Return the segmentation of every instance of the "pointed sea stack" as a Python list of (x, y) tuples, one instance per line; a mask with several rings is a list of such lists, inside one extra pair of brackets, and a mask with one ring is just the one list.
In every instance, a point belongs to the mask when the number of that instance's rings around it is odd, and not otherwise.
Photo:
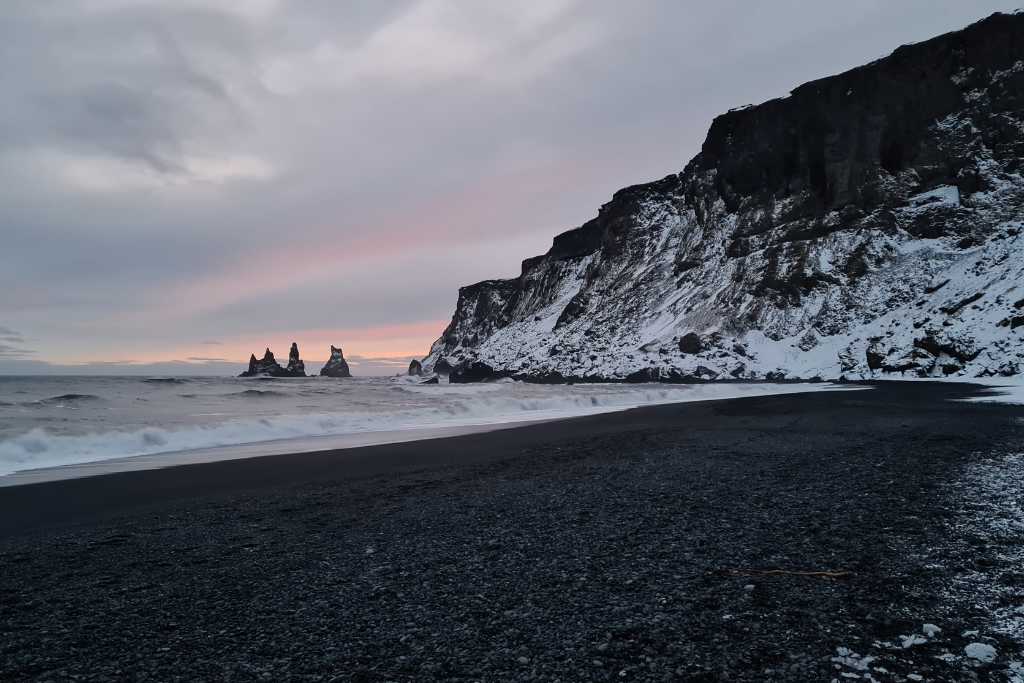
[(331, 345), (331, 357), (320, 371), (320, 375), (329, 377), (346, 378), (351, 377), (349, 367), (343, 355), (342, 349)]
[(249, 377), (262, 376), (277, 377), (286, 376), (287, 371), (278, 364), (271, 350), (267, 348), (262, 359), (257, 359), (253, 353), (251, 356), (248, 369), (239, 375), (241, 377)]
[(410, 363), (408, 370), (408, 376), (422, 376), (422, 366), (420, 361), (414, 359)]
[(297, 343), (293, 342), (290, 349), (288, 366), (286, 371), (289, 376), (301, 377), (305, 377), (304, 364), (300, 357)]

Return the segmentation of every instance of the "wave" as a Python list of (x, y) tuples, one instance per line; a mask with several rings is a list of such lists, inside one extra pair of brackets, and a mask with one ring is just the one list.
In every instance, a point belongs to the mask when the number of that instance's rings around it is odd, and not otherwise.
[(156, 377), (152, 378), (148, 378), (141, 380), (145, 383), (162, 384), (184, 384), (189, 382), (189, 380), (181, 378), (165, 377)]
[(287, 393), (273, 390), (261, 390), (250, 389), (224, 395), (233, 398), (256, 398), (279, 397), (283, 397), (288, 395)]
[(104, 400), (99, 396), (88, 394), (69, 393), (42, 399), (29, 403), (28, 405), (36, 404), (37, 405), (48, 405), (74, 403), (80, 403)]
[[(55, 434), (42, 427), (0, 442), (0, 476), (21, 470), (51, 467), (142, 455), (148, 455), (312, 437), (325, 437), (374, 432), (394, 432), (403, 430), (497, 424), (588, 415), (649, 405), (819, 390), (829, 385), (733, 385), (680, 386), (642, 385), (630, 390), (586, 391), (563, 390), (546, 396), (527, 396), (497, 393), (490, 389), (453, 387), (434, 385), (430, 389), (438, 399), (429, 406), (381, 411), (334, 413), (310, 413), (259, 418), (251, 417), (231, 420), (211, 425), (185, 427), (173, 429), (149, 427), (132, 431), (112, 431), (73, 435)], [(231, 396), (276, 393), (248, 390)]]

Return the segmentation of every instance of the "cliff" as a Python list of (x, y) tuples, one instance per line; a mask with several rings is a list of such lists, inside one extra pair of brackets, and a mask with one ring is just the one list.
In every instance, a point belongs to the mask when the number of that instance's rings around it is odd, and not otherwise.
[(548, 253), (524, 261), (518, 279), (486, 281), (460, 289), (454, 317), (423, 363), (428, 371), (442, 357), (467, 373), (606, 378), (630, 377), (691, 379), (930, 375), (977, 376), (1019, 374), (1024, 366), (1024, 187), (1024, 14), (996, 14), (963, 30), (904, 47), (871, 64), (797, 87), (788, 97), (729, 112), (715, 119), (699, 154), (678, 174), (618, 191), (591, 221), (556, 237)]

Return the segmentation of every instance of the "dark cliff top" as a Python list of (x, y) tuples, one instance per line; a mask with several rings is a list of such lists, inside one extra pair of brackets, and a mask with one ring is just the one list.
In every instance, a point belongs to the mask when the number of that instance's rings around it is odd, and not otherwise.
[(787, 135), (799, 135), (798, 128), (832, 128), (851, 117), (862, 117), (867, 113), (897, 117), (913, 116), (918, 124), (930, 123), (934, 119), (962, 106), (961, 89), (952, 79), (966, 67), (975, 69), (975, 73), (1008, 68), (1024, 57), (1024, 11), (1012, 14), (996, 13), (963, 29), (944, 34), (922, 42), (902, 46), (887, 56), (839, 74), (808, 82), (792, 90), (789, 96), (771, 100), (761, 104), (734, 109), (715, 118), (700, 153), (687, 168), (707, 169), (734, 164), (737, 156), (748, 158), (766, 153), (784, 141)]
[(859, 178), (880, 165), (895, 173), (912, 159), (914, 145), (935, 120), (964, 107), (962, 91), (981, 85), (989, 72), (1011, 67), (1024, 57), (1024, 11), (1011, 14), (997, 13), (960, 30), (901, 47), (888, 56), (840, 74), (811, 81), (794, 89), (789, 96), (733, 110), (714, 118), (701, 152), (678, 174), (621, 189), (600, 210), (596, 218), (556, 236), (548, 253), (523, 260), (519, 279), (485, 281), (461, 288), (459, 294), (472, 296), (489, 287), (506, 290), (516, 287), (526, 273), (544, 259), (574, 259), (600, 250), (607, 228), (630, 218), (638, 203), (649, 196), (682, 191), (688, 176), (715, 168), (729, 194), (743, 196), (763, 192), (787, 195), (796, 190), (809, 189), (819, 194), (823, 210), (850, 200), (849, 190), (835, 187), (828, 168), (844, 153)]

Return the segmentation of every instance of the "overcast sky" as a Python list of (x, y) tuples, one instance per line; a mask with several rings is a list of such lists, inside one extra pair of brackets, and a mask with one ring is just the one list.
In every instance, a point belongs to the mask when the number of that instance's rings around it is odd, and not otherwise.
[(802, 82), (844, 70), (1019, 3), (952, 0), (731, 0), (499, 0), (4, 0), (0, 36), (0, 372), (229, 372), (269, 344), (281, 357), (294, 339), (312, 364), (327, 357), (329, 344), (342, 344), (357, 373), (390, 372), (397, 367), (379, 359), (422, 356), (450, 318), (459, 287), (482, 279), (516, 276), (521, 259), (546, 251), (553, 235), (588, 220), (617, 188), (677, 172), (698, 151), (712, 117), (727, 109), (780, 96)]

